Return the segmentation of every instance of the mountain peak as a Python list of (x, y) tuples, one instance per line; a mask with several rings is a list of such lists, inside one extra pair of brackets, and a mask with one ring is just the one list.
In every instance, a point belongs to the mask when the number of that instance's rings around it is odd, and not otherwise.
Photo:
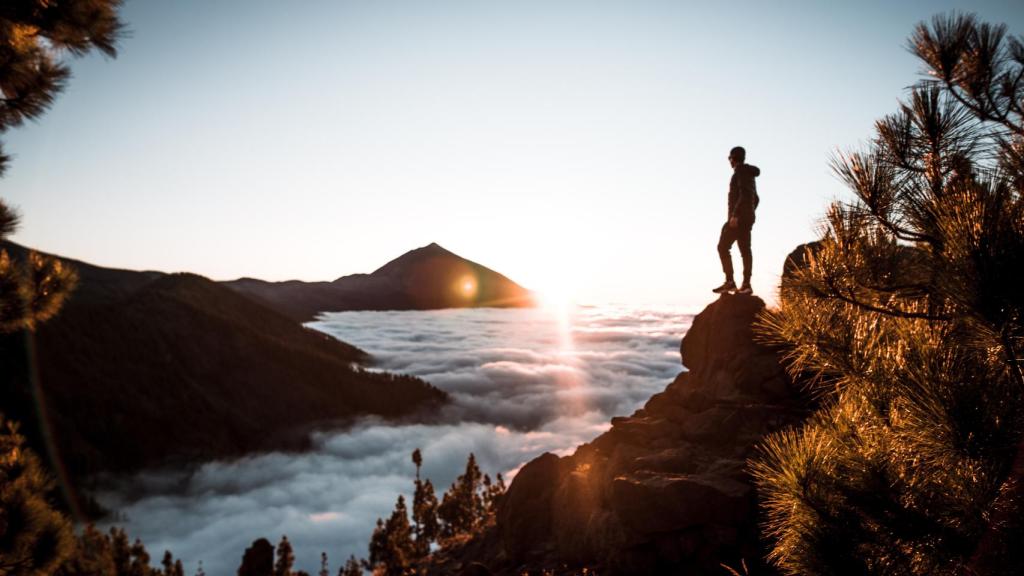
[(419, 265), (426, 261), (440, 258), (464, 261), (464, 259), (436, 243), (436, 241), (427, 245), (411, 250), (388, 262), (373, 272), (371, 277), (403, 275), (407, 273), (410, 267)]
[(231, 287), (272, 306), (301, 321), (312, 319), (320, 312), (352, 310), (420, 310), (471, 307), (526, 307), (536, 305), (532, 293), (496, 271), (459, 256), (435, 242), (407, 251), (369, 274), (352, 274), (338, 278), (330, 282), (312, 283), (295, 282), (265, 283), (250, 281), (228, 283)]

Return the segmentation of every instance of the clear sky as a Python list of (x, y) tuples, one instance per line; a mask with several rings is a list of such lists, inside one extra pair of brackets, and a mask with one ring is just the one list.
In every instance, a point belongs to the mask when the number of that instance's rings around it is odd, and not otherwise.
[(528, 287), (568, 292), (582, 302), (666, 303), (699, 308), (722, 279), (715, 246), (726, 212), (729, 148), (740, 143), (763, 172), (757, 183), (762, 201), (753, 233), (755, 292), (771, 296), (786, 253), (812, 237), (828, 201), (846, 193), (827, 166), (830, 154), (870, 138), (874, 120), (895, 110), (897, 100), (918, 77), (920, 66), (904, 47), (914, 24), (944, 10), (969, 10), (1024, 35), (1024, 2), (1016, 1), (855, 2), (507, 1), (127, 1), (122, 14), (130, 30), (115, 61), (93, 56), (74, 62), (71, 86), (41, 120), (5, 134), (6, 149), (15, 156), (0, 191), (24, 216), (14, 241), (104, 266), (196, 272), (210, 277), (321, 280), (374, 269), (404, 251), (433, 242), (503, 273)]

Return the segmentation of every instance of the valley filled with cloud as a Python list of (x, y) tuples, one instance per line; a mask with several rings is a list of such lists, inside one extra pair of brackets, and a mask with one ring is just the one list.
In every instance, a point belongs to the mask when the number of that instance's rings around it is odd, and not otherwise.
[(117, 512), (111, 520), (145, 542), (152, 555), (170, 549), (191, 574), (201, 559), (208, 575), (234, 574), (246, 546), (263, 536), (275, 543), (286, 533), (296, 550), (297, 568), (316, 573), (321, 551), (329, 553), (332, 573), (349, 554), (363, 556), (376, 519), (389, 513), (399, 492), (410, 496), (414, 470), (409, 454), (420, 447), (424, 460), (423, 473), (442, 493), (462, 470), (469, 452), (475, 454), (483, 472), (512, 477), (521, 465), (546, 451), (567, 454), (607, 429), (612, 416), (630, 414), (669, 383), (681, 369), (678, 346), (693, 317), (678, 310), (605, 306), (558, 310), (469, 309), (428, 311), (352, 312), (324, 314), (309, 326), (361, 347), (375, 356), (373, 368), (417, 375), (449, 393), (453, 401), (440, 414), (415, 422), (397, 423), (365, 418), (344, 429), (314, 432), (310, 452), (260, 454), (232, 461), (209, 462), (188, 470), (154, 471), (114, 481), (98, 496), (102, 504)]

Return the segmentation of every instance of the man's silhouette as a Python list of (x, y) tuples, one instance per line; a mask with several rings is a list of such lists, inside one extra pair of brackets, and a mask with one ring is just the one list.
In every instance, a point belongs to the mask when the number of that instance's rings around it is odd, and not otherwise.
[[(751, 246), (751, 230), (755, 220), (755, 210), (759, 202), (755, 180), (760, 174), (759, 168), (745, 163), (745, 148), (737, 146), (731, 149), (728, 159), (734, 171), (730, 181), (728, 200), (729, 209), (727, 222), (723, 225), (718, 246), (718, 250), (725, 275), (725, 283), (712, 291), (722, 293), (734, 291), (740, 294), (752, 294), (750, 282), (752, 263)], [(733, 242), (737, 242), (743, 263), (743, 284), (737, 291), (734, 279), (734, 273), (730, 251)]]

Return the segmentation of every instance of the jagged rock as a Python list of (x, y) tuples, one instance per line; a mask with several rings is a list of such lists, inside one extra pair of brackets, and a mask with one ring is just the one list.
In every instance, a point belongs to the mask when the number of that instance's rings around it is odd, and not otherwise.
[(764, 307), (764, 302), (756, 296), (734, 295), (725, 295), (696, 316), (686, 336), (682, 341), (680, 350), (683, 364), (693, 372), (700, 371), (721, 356), (751, 355), (756, 345), (752, 338), (751, 326), (755, 317)]
[(610, 429), (566, 458), (546, 454), (524, 466), (512, 483), (499, 508), (495, 528), (480, 537), (481, 542), (465, 560), (483, 562), (497, 575), (552, 570), (557, 574), (572, 573), (574, 568), (590, 567), (602, 574), (723, 574), (722, 564), (739, 567), (741, 559), (756, 572), (763, 571), (763, 551), (758, 537), (755, 494), (745, 464), (763, 435), (800, 419), (806, 413), (774, 351), (755, 342), (751, 325), (765, 304), (757, 297), (732, 295), (719, 298), (696, 317), (680, 348), (684, 364), (688, 369), (631, 416), (612, 418)]
[(559, 457), (550, 453), (546, 453), (524, 465), (507, 491), (497, 515), (497, 522), (502, 542), (510, 556), (518, 558), (543, 549), (550, 536), (552, 497), (558, 486), (563, 466)]

